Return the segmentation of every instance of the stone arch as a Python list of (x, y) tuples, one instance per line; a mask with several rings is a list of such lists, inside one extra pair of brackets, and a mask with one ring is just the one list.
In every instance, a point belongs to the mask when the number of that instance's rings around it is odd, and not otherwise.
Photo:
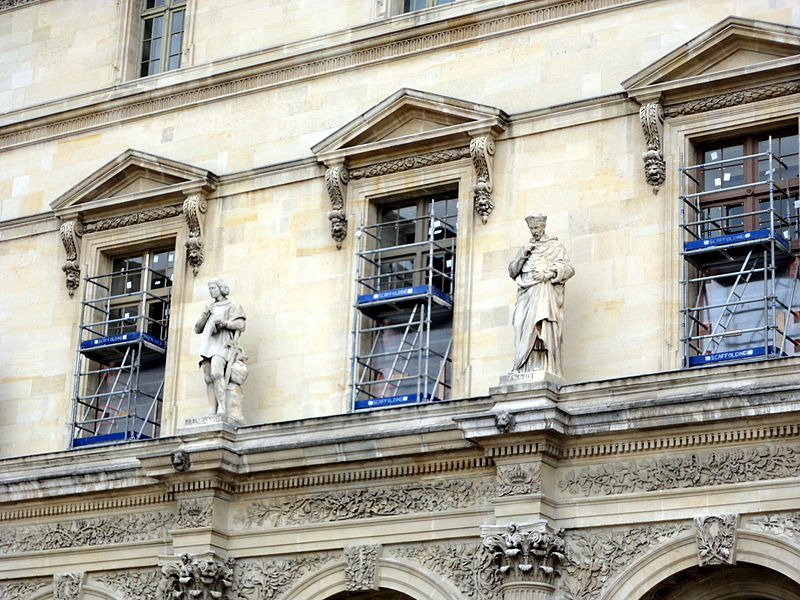
[[(80, 600), (122, 600), (122, 596), (113, 593), (107, 589), (96, 584), (83, 584)], [(54, 600), (52, 586), (48, 586), (30, 595), (26, 600)]]
[[(642, 598), (648, 591), (675, 574), (698, 566), (697, 547), (695, 535), (682, 537), (656, 549), (635, 561), (612, 582), (598, 600), (626, 600)], [(781, 538), (766, 534), (739, 530), (737, 534), (736, 553), (737, 562), (747, 563), (772, 570), (800, 584), (800, 548)]]
[[(416, 600), (464, 600), (463, 595), (451, 582), (440, 576), (435, 574), (412, 562), (398, 559), (379, 558), (377, 566), (376, 580), (379, 588), (397, 591)], [(285, 595), (285, 600), (324, 600), (338, 593), (346, 591), (345, 566), (344, 561), (338, 561), (302, 579)]]

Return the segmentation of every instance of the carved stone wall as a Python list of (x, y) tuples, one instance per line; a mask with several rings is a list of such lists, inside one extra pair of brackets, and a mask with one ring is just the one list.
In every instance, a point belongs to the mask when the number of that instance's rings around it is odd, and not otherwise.
[(496, 488), (496, 492), (497, 496), (513, 496), (539, 493), (541, 490), (541, 463), (538, 462), (534, 463), (525, 463), (510, 465), (497, 465)]
[(179, 499), (177, 516), (175, 524), (175, 528), (195, 528), (211, 526), (213, 513), (213, 498), (193, 498), (180, 500)]
[(736, 531), (738, 516), (731, 514), (726, 515), (713, 515), (697, 517), (695, 521), (699, 563), (702, 566), (728, 564), (736, 564), (735, 555)]
[(161, 578), (160, 569), (150, 568), (148, 569), (136, 569), (105, 572), (93, 575), (92, 579), (120, 594), (125, 600), (156, 599), (156, 594)]
[(231, 591), (233, 597), (242, 600), (279, 600), (294, 583), (301, 578), (321, 568), (328, 563), (341, 557), (335, 553), (314, 553), (287, 559), (246, 559), (237, 561), (234, 567), (233, 584)]
[(0, 583), (0, 600), (21, 600), (48, 586), (52, 586), (52, 578), (30, 578), (32, 579), (14, 580)]
[(346, 585), (346, 589), (354, 591), (367, 590), (378, 590), (376, 578), (377, 572), (377, 564), (381, 549), (381, 545), (364, 545), (366, 546), (346, 547), (344, 551), (346, 563), (345, 569)]

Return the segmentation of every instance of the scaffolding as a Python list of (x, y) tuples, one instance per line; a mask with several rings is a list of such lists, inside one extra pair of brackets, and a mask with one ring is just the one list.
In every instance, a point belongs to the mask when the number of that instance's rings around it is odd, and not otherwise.
[[(163, 281), (166, 274), (146, 266), (94, 276), (85, 277), (75, 364), (73, 396), (72, 447), (120, 442), (158, 437), (160, 428), (170, 300), (169, 293), (153, 294), (150, 283), (156, 278)], [(122, 278), (139, 282), (131, 291), (116, 292), (120, 286), (114, 284)]]
[[(729, 361), (763, 360), (795, 355), (798, 348), (798, 281), (798, 261), (791, 244), (798, 239), (797, 191), (792, 195), (787, 179), (776, 179), (775, 174), (778, 163), (788, 172), (788, 167), (773, 152), (771, 137), (765, 152), (688, 166), (680, 167), (680, 186), (683, 271), (681, 281), (681, 318), (684, 367), (698, 367)], [(740, 211), (728, 211), (724, 204), (710, 208), (702, 202), (711, 194), (719, 194), (719, 189), (704, 191), (701, 181), (705, 169), (722, 168), (734, 162), (744, 163), (745, 159), (766, 164), (763, 180), (725, 188), (726, 192), (752, 193), (760, 188), (755, 210), (747, 210), (742, 202)]]
[[(428, 213), (423, 216), (360, 227), (357, 233), (356, 297), (353, 336), (351, 398), (353, 410), (357, 410), (444, 400), (450, 397), (450, 382), (455, 251), (456, 214), (435, 215), (432, 200)], [(420, 222), (426, 238), (412, 243), (387, 246), (385, 232), (392, 228), (405, 227), (415, 228)]]

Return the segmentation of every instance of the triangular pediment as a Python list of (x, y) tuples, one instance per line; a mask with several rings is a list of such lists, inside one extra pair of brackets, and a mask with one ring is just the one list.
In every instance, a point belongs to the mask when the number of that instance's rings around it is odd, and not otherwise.
[(51, 208), (60, 216), (68, 213), (101, 211), (113, 206), (129, 204), (172, 195), (181, 194), (183, 189), (202, 187), (214, 187), (217, 177), (208, 170), (136, 150), (129, 149), (104, 165), (64, 193), (51, 204)]
[(796, 66), (800, 60), (800, 28), (773, 23), (735, 17), (728, 17), (686, 43), (656, 61), (622, 83), (623, 87), (630, 92), (649, 87), (664, 87), (681, 82), (718, 80), (771, 69), (778, 69)]
[(364, 113), (343, 126), (313, 147), (312, 151), (324, 162), (399, 147), (432, 145), (441, 147), (454, 144), (469, 143), (469, 131), (494, 129), (496, 133), (505, 129), (507, 116), (501, 109), (427, 92), (404, 88), (396, 92)]

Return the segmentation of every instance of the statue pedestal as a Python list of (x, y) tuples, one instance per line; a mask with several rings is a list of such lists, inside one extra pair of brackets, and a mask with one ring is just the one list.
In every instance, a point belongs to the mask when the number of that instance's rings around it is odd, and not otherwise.
[(216, 431), (227, 430), (233, 432), (240, 426), (240, 423), (232, 419), (226, 415), (214, 414), (201, 417), (185, 419), (183, 426), (178, 429), (176, 433), (179, 435), (209, 431)]
[(563, 378), (547, 371), (541, 370), (528, 372), (510, 373), (500, 377), (499, 386), (490, 388), (489, 395), (502, 394), (506, 394), (530, 390), (543, 389), (549, 389), (555, 392), (566, 382)]

